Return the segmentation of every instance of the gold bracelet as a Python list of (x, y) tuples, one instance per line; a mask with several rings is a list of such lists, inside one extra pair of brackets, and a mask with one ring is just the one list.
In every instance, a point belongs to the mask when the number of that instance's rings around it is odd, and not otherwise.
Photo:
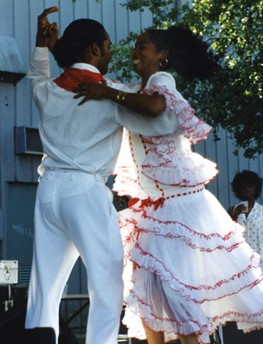
[(118, 92), (116, 97), (117, 101), (124, 102), (126, 98), (127, 93), (122, 91), (120, 91)]

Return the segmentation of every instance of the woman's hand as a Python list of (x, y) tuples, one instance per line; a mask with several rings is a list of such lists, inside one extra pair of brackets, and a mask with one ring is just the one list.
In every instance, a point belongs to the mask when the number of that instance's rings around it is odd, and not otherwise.
[(100, 100), (104, 98), (107, 98), (107, 92), (109, 88), (107, 87), (106, 82), (104, 83), (86, 82), (88, 83), (82, 83), (73, 91), (77, 94), (73, 97), (76, 99), (83, 97), (79, 104), (80, 106), (89, 100), (93, 99), (94, 100)]
[(234, 213), (236, 216), (237, 217), (242, 213), (247, 213), (248, 211), (247, 207), (243, 204), (241, 204), (237, 206), (234, 208)]
[(243, 213), (247, 214), (248, 212), (248, 211), (247, 207), (243, 204), (239, 204), (238, 206), (233, 206), (228, 209), (228, 212), (232, 219), (236, 221), (238, 217), (241, 213)]

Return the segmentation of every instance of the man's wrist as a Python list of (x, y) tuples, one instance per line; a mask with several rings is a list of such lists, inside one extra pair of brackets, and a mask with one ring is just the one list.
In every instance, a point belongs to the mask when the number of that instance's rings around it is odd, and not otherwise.
[(39, 47), (47, 47), (47, 44), (45, 40), (40, 38), (41, 37), (37, 37), (36, 40), (36, 46)]

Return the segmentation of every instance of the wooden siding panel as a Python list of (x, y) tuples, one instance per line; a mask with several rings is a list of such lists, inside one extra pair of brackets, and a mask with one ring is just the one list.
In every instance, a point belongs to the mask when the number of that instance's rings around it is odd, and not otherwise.
[[(3, 256), (3, 251), (2, 253), (3, 244), (2, 246), (3, 241), (2, 241), (4, 238), (4, 230), (5, 228), (3, 216), (3, 212), (1, 208), (1, 202), (0, 205), (0, 254), (2, 258)], [(0, 189), (0, 196), (1, 194), (1, 187)]]
[(11, 84), (6, 84), (2, 83), (4, 84), (0, 84), (0, 103), (1, 139), (1, 158), (2, 172), (1, 176), (3, 181), (12, 180), (15, 178), (14, 151), (14, 123), (15, 119), (14, 102), (14, 86)]
[(102, 22), (112, 41), (114, 42), (115, 40), (115, 26), (114, 24), (116, 19), (115, 4), (115, 0), (106, 0), (108, 1), (103, 1), (102, 12)]
[[(212, 135), (204, 142), (199, 143), (199, 144), (193, 147), (195, 151), (203, 155), (210, 160), (216, 162), (218, 165), (219, 173), (216, 179), (212, 182), (207, 187), (219, 200), (226, 210), (230, 206), (238, 202), (231, 189), (231, 183), (236, 173), (245, 169), (252, 170), (262, 176), (263, 166), (263, 155), (259, 155), (254, 159), (246, 159), (243, 155), (243, 150), (240, 149), (238, 155), (234, 155), (234, 146), (233, 141), (225, 130), (220, 130), (219, 135), (220, 141), (214, 141)], [(262, 203), (262, 194), (258, 201)]]
[(254, 170), (259, 170), (259, 156), (257, 155), (255, 159), (250, 159), (249, 162), (249, 170), (256, 171)]
[(8, 36), (13, 37), (14, 22), (13, 18), (14, 20), (13, 14), (14, 16), (13, 9), (13, 2), (8, 0), (8, 1), (1, 0), (0, 3), (0, 19), (1, 17), (0, 24), (0, 35), (4, 36)]
[[(192, 148), (196, 151), (196, 152), (202, 155), (209, 160), (210, 160), (217, 164), (217, 155), (216, 142), (215, 142), (212, 134), (211, 134), (206, 141), (201, 142)], [(218, 195), (218, 176), (216, 179), (211, 182), (207, 185), (207, 189), (215, 195)]]
[[(28, 71), (32, 54), (35, 44), (36, 39), (37, 21), (37, 16), (43, 11), (44, 7), (44, 1), (31, 1), (29, 2), (28, 13), (29, 31), (28, 42), (29, 40), (28, 47), (28, 59), (29, 60), (25, 61), (26, 67), (26, 71)], [(32, 99), (32, 97), (30, 85), (29, 81), (26, 77), (25, 79), (26, 79), (27, 86), (29, 90), (30, 104), (28, 111), (29, 111), (30, 117), (31, 118), (35, 118), (37, 123), (36, 128), (38, 125), (39, 115), (35, 105)], [(21, 125), (25, 125), (25, 123), (18, 123), (17, 127), (18, 126)], [(53, 18), (53, 16), (52, 15), (50, 18), (51, 22)]]
[(74, 17), (75, 19), (82, 18), (89, 18), (89, 1), (85, 1), (81, 0), (83, 1), (77, 1), (74, 5)]
[(120, 1), (116, 1), (116, 16), (115, 31), (116, 31), (115, 38), (115, 42), (117, 42), (122, 39), (126, 38), (129, 32), (128, 17), (128, 12), (122, 5), (121, 7)]
[(263, 178), (263, 154), (261, 154), (260, 156), (259, 154), (258, 161), (258, 170), (261, 177)]
[[(20, 0), (14, 0), (14, 18), (28, 18), (28, 20), (16, 20), (14, 24), (14, 35), (17, 41), (24, 65), (24, 71), (27, 72), (31, 55), (30, 51), (31, 45), (31, 38), (35, 44), (35, 29), (34, 34), (32, 38), (31, 19), (36, 28), (37, 20), (37, 16), (30, 17), (28, 9)], [(30, 85), (28, 79), (25, 77), (16, 84), (15, 91), (15, 120), (12, 126), (20, 126), (24, 125), (29, 127), (34, 126), (38, 126), (38, 114), (31, 111), (31, 101), (32, 103)], [(33, 179), (31, 158), (29, 157), (14, 155), (16, 175), (15, 178), (18, 181), (22, 181), (31, 182)], [(41, 13), (42, 9), (37, 7), (37, 12)], [(25, 37), (30, 37), (30, 39), (25, 39)]]
[(89, 12), (88, 14), (90, 19), (92, 19), (96, 20), (100, 22), (102, 22), (102, 11), (103, 1), (102, 1), (98, 3), (97, 4), (96, 0), (89, 0)]
[(144, 11), (141, 13), (141, 17), (142, 27), (143, 29), (148, 27), (152, 26), (153, 19), (151, 14), (146, 11)]
[(247, 159), (242, 158), (244, 157), (244, 151), (241, 147), (238, 152), (239, 162), (239, 166), (238, 166), (240, 171), (249, 169), (249, 160)]
[(232, 191), (231, 184), (232, 181), (236, 173), (238, 172), (239, 168), (239, 158), (233, 153), (234, 149), (233, 141), (228, 137), (228, 142), (227, 140), (228, 145), (228, 149), (227, 152), (226, 157), (228, 160), (229, 172), (228, 170), (228, 175), (229, 191), (228, 189), (229, 195), (229, 202), (230, 203), (226, 204), (226, 208), (228, 208), (232, 205), (237, 203), (237, 200)]
[[(75, 8), (72, 2), (67, 0), (68, 1), (60, 1), (59, 4), (59, 11), (57, 15), (59, 16), (59, 22), (58, 20), (59, 28), (59, 29), (61, 33), (61, 36), (63, 32), (68, 25), (75, 19), (74, 16), (75, 13), (74, 8)], [(57, 21), (57, 19), (54, 19), (54, 21)]]
[[(28, 63), (29, 57), (29, 48), (30, 40), (28, 39), (30, 36), (30, 23), (28, 19), (29, 17), (28, 12), (28, 8), (24, 6), (23, 1), (19, 0), (15, 0), (14, 3), (14, 14), (13, 14), (15, 19), (14, 22), (14, 36), (16, 39), (22, 58), (24, 65), (25, 70)], [(21, 20), (17, 20), (16, 18), (21, 18)], [(33, 18), (35, 22), (36, 22), (36, 18)]]
[[(27, 69), (28, 69), (30, 61), (32, 51), (35, 45), (36, 32), (37, 24), (37, 17), (43, 10), (43, 1), (29, 1), (29, 7), (25, 6), (28, 12), (28, 14), (26, 18), (28, 19), (29, 33), (28, 38), (29, 42), (28, 43), (29, 47), (28, 56), (29, 54), (29, 59), (27, 62)], [(50, 16), (50, 20), (52, 21), (53, 16)]]
[(137, 11), (135, 12), (128, 12), (128, 31), (138, 32), (139, 33), (142, 27), (141, 16), (141, 12)]
[(226, 207), (229, 202), (229, 185), (228, 174), (229, 168), (227, 156), (226, 151), (227, 153), (227, 142), (226, 133), (225, 131), (221, 131), (221, 139), (217, 144), (217, 159), (218, 167), (220, 171), (220, 179), (218, 179), (219, 183), (218, 193), (218, 197), (221, 201), (222, 205)]

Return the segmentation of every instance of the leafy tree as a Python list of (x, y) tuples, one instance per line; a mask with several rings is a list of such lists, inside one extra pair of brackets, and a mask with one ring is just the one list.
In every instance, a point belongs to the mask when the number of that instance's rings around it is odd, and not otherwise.
[[(218, 127), (220, 125), (228, 131), (234, 139), (237, 149), (242, 146), (245, 150), (245, 156), (252, 157), (263, 151), (263, 51), (262, 47), (263, 39), (263, 0), (195, 0), (191, 9), (185, 8), (183, 20), (189, 24), (191, 28), (204, 37), (208, 37), (213, 49), (221, 61), (222, 71), (208, 88), (208, 92), (206, 97), (206, 86), (199, 91), (195, 86), (195, 94), (194, 101), (211, 124)], [(191, 96), (191, 90), (188, 86), (187, 93)]]
[[(240, 147), (244, 148), (244, 155), (250, 158), (263, 151), (263, 34), (263, 0), (203, 0), (183, 1), (187, 4), (179, 6), (182, 1), (166, 0), (128, 0), (122, 5), (131, 11), (151, 11), (153, 18), (153, 27), (164, 28), (175, 23), (184, 23), (209, 44), (217, 57), (222, 67), (221, 71), (209, 81), (202, 82), (197, 80), (187, 82), (181, 78), (176, 78), (178, 87), (183, 94), (195, 108), (199, 116), (204, 118), (208, 122), (217, 130), (221, 127), (227, 130), (233, 139), (237, 152)], [(118, 42), (113, 48), (113, 62), (111, 71), (116, 73), (122, 81), (129, 81), (133, 76), (130, 67), (130, 55), (131, 43), (135, 40), (137, 33), (131, 32), (127, 38)]]

